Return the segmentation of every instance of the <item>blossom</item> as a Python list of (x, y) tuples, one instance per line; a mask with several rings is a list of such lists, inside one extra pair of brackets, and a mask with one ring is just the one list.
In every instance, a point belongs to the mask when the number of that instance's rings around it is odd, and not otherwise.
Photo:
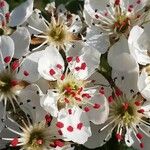
[(50, 4), (46, 7), (46, 11), (49, 12), (50, 21), (47, 21), (41, 14), (40, 10), (36, 9), (34, 11), (31, 16), (27, 21), (27, 25), (29, 28), (29, 29), (33, 35), (32, 42), (31, 42), (33, 45), (40, 44), (39, 46), (33, 49), (32, 50), (32, 51), (36, 50), (45, 45), (50, 45), (58, 48), (59, 49), (63, 49), (63, 50), (67, 49), (67, 47), (76, 41), (77, 41), (81, 38), (79, 38), (77, 33), (81, 30), (82, 26), (82, 23), (80, 17), (77, 15), (69, 13), (63, 6), (64, 5), (60, 5), (57, 9), (53, 6), (53, 2), (52, 4)]
[[(59, 150), (68, 148), (69, 149), (71, 150), (72, 149), (69, 143), (70, 142), (65, 142), (63, 141), (61, 136), (56, 132), (54, 124), (55, 120), (53, 120), (51, 116), (49, 114), (43, 113), (42, 109), (41, 108), (41, 113), (44, 115), (38, 116), (39, 115), (35, 116), (34, 117), (38, 118), (34, 122), (32, 119), (33, 117), (34, 116), (26, 116), (23, 120), (20, 116), (21, 120), (20, 123), (18, 123), (8, 116), (7, 122), (5, 126), (5, 132), (5, 134), (7, 129), (7, 132), (13, 133), (12, 137), (11, 138), (5, 137), (7, 136), (3, 134), (4, 131), (2, 131), (1, 138), (4, 141), (9, 141), (9, 143), (11, 147), (15, 147), (20, 146), (20, 149), (32, 150), (36, 149), (37, 150), (45, 149), (43, 150), (56, 149), (56, 150), (59, 149)], [(45, 114), (45, 120), (43, 120), (44, 118), (43, 118)], [(31, 120), (33, 121), (32, 123)]]
[(101, 29), (105, 31), (109, 34), (112, 35), (112, 34), (119, 35), (125, 33), (127, 33), (136, 23), (136, 25), (141, 23), (144, 15), (143, 10), (147, 3), (147, 0), (142, 0), (144, 1), (139, 0), (127, 1), (118, 0), (114, 0), (104, 1), (105, 0), (100, 1), (96, 1), (86, 0), (85, 3), (84, 10), (85, 8), (85, 13), (89, 15), (87, 19), (88, 22), (89, 18), (90, 15), (91, 19), (92, 21), (93, 19), (93, 23)]
[[(91, 49), (87, 47), (84, 48), (83, 54), (79, 55), (71, 55), (67, 57), (68, 66), (65, 71), (64, 61), (58, 51), (56, 51), (56, 48), (50, 46), (45, 49), (45, 55), (39, 59), (38, 70), (41, 76), (47, 80), (56, 81), (56, 85), (54, 89), (50, 89), (47, 94), (41, 97), (41, 106), (53, 116), (57, 118), (57, 122), (56, 126), (61, 130), (63, 136), (69, 140), (71, 140), (74, 142), (82, 144), (86, 142), (88, 137), (91, 136), (90, 126), (89, 125), (89, 121), (93, 121), (96, 125), (101, 123), (100, 118), (106, 116), (101, 116), (101, 112), (105, 111), (107, 106), (106, 98), (101, 93), (97, 92), (97, 87), (89, 87), (87, 86), (91, 81), (87, 79), (95, 72), (96, 67), (98, 67), (99, 63), (100, 54), (98, 52)], [(75, 137), (78, 133), (79, 137)]]
[[(137, 147), (137, 142), (139, 143), (139, 147), (143, 148), (145, 144), (145, 140), (147, 140), (150, 135), (149, 134), (149, 120), (148, 122), (149, 114), (149, 100), (148, 95), (144, 99), (143, 95), (145, 89), (147, 88), (144, 85), (145, 81), (145, 75), (142, 73), (139, 77), (139, 68), (136, 61), (133, 57), (127, 57), (125, 62), (128, 62), (128, 65), (121, 69), (120, 68), (124, 65), (125, 61), (120, 60), (116, 59), (114, 61), (114, 65), (116, 60), (119, 65), (117, 66), (121, 66), (117, 69), (112, 67), (112, 78), (115, 84), (115, 86), (111, 89), (112, 88), (108, 89), (113, 93), (108, 97), (109, 107), (110, 107), (109, 112), (109, 116), (105, 123), (101, 126), (97, 126), (91, 125), (92, 127), (92, 131), (97, 134), (90, 137), (88, 142), (84, 144), (88, 147), (93, 148), (94, 148), (104, 144), (105, 143), (112, 137), (113, 133), (115, 134), (115, 137), (118, 142), (124, 141), (129, 148), (132, 145)], [(99, 135), (99, 140), (98, 140), (92, 144), (92, 142), (98, 138)], [(139, 88), (137, 84), (137, 83), (139, 83)], [(105, 80), (101, 83), (106, 82)], [(142, 88), (143, 85), (145, 88)]]

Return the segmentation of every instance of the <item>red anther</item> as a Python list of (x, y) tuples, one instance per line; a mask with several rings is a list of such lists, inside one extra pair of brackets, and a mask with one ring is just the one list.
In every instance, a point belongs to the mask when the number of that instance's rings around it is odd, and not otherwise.
[(14, 138), (11, 142), (11, 145), (14, 147), (16, 147), (19, 142), (18, 143), (18, 138)]
[(129, 5), (129, 8), (133, 8), (134, 6), (133, 5)]
[(105, 95), (104, 87), (102, 87), (99, 89), (99, 93), (103, 95), (104, 93)]
[(73, 127), (72, 126), (68, 126), (67, 129), (69, 132), (73, 132)]
[(63, 128), (64, 126), (65, 125), (61, 122), (57, 122), (56, 125), (58, 128)]
[(137, 135), (137, 138), (141, 140), (143, 137), (143, 135), (141, 133), (137, 133), (136, 137)]
[(85, 94), (82, 94), (83, 99), (84, 97), (88, 98), (92, 98), (91, 97), (88, 93), (83, 93)]
[(11, 59), (11, 57), (10, 56), (6, 56), (4, 59), (5, 64), (6, 63), (9, 63)]
[(82, 126), (83, 128), (83, 123), (79, 123), (78, 125), (77, 123), (77, 129), (81, 130)]
[(141, 2), (141, 0), (137, 0), (137, 2), (135, 3), (140, 4)]
[(50, 69), (49, 74), (52, 76), (56, 73), (54, 69)]
[(79, 94), (83, 91), (83, 87), (80, 87), (78, 90), (77, 94)]
[(69, 87), (65, 87), (66, 92), (70, 94), (71, 90), (72, 91), (71, 87), (67, 86)]
[(78, 71), (82, 68), (79, 67), (75, 67), (75, 70)]
[(89, 112), (90, 110), (90, 108), (89, 107), (85, 107), (84, 110), (85, 112)]
[(101, 105), (97, 103), (95, 103), (93, 107), (93, 108), (98, 109), (99, 109)]
[(58, 134), (60, 135), (64, 135), (63, 134), (61, 130), (58, 130)]
[(135, 105), (137, 106), (141, 106), (141, 102), (142, 103), (140, 100), (136, 100), (138, 101), (135, 101)]
[(129, 103), (127, 102), (125, 102), (121, 105), (123, 105), (123, 109), (126, 110), (128, 109), (129, 105)]
[(128, 8), (128, 11), (131, 12), (133, 10), (130, 8)]
[(144, 109), (139, 109), (141, 110), (138, 110), (139, 113), (144, 113)]
[(122, 94), (122, 92), (118, 89), (116, 89), (115, 92), (116, 96), (121, 96)]
[(68, 63), (72, 61), (73, 57), (67, 57), (66, 59)]
[(120, 0), (115, 0), (115, 5), (120, 5)]
[(45, 119), (47, 124), (51, 122), (52, 121), (52, 117), (48, 114), (46, 116), (45, 114)]
[(42, 145), (43, 144), (43, 140), (41, 139), (39, 139), (36, 141), (38, 145)]
[(77, 97), (75, 97), (75, 100), (80, 101), (81, 101), (81, 98)]
[(7, 24), (6, 23), (3, 19), (2, 23), (2, 27), (3, 27)]
[(79, 63), (80, 61), (80, 59), (78, 55), (76, 58), (76, 62)]
[(98, 19), (99, 17), (99, 15), (97, 14), (95, 14), (95, 18)]
[(72, 109), (68, 109), (68, 112), (71, 116), (72, 112)]
[(26, 76), (28, 76), (30, 74), (26, 71), (25, 71), (22, 73)]
[(118, 141), (122, 140), (122, 134), (121, 136), (118, 132), (115, 136)]
[(64, 80), (65, 79), (65, 75), (63, 74), (62, 73), (61, 80)]
[(4, 7), (5, 5), (5, 4), (4, 0), (2, 0), (0, 3), (0, 8)]
[(58, 64), (55, 66), (59, 69), (62, 69), (62, 65)]
[(144, 143), (140, 143), (140, 147), (143, 148), (144, 148)]
[(8, 23), (10, 17), (10, 13), (9, 12), (5, 14), (5, 17)]
[(64, 98), (65, 103), (69, 103), (69, 100), (66, 98)]
[(76, 93), (72, 91), (71, 90), (70, 95), (72, 95), (72, 97), (75, 97), (76, 95)]
[(59, 147), (63, 147), (64, 146), (64, 142), (63, 142), (60, 140), (56, 140), (55, 139), (54, 144), (57, 148), (57, 145)]
[(12, 70), (15, 70), (19, 67), (20, 63), (19, 65), (19, 60), (15, 60), (17, 61), (14, 61), (11, 65)]
[(108, 102), (111, 103), (113, 102), (113, 97), (111, 96), (108, 97)]
[(85, 70), (87, 66), (86, 63), (82, 63), (81, 65), (81, 69), (84, 70)]
[(11, 80), (11, 86), (15, 86), (19, 83), (18, 82), (17, 80)]

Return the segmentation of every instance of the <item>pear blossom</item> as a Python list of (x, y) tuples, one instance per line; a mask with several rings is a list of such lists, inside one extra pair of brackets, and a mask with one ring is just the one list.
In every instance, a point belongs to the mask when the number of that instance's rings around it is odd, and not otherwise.
[[(104, 124), (100, 126), (91, 125), (92, 132), (97, 133), (92, 136), (89, 139), (85, 144), (86, 147), (93, 148), (98, 147), (104, 144), (112, 137), (113, 133), (115, 134), (115, 137), (118, 142), (124, 141), (127, 146), (136, 146), (137, 148), (137, 142), (139, 146), (139, 148), (144, 148), (145, 143), (145, 139), (147, 141), (150, 136), (149, 131), (150, 131), (149, 124), (149, 105), (150, 105), (149, 101), (148, 92), (146, 92), (146, 88), (148, 88), (148, 80), (146, 83), (145, 69), (144, 71), (139, 77), (139, 69), (138, 65), (136, 61), (133, 57), (126, 57), (126, 62), (121, 60), (117, 59), (114, 60), (113, 64), (119, 63), (118, 64), (118, 68), (114, 65), (114, 69), (112, 66), (112, 78), (114, 82), (115, 86), (109, 89), (112, 93), (108, 98), (109, 106), (109, 114), (108, 118)], [(128, 65), (123, 68), (125, 64), (123, 63), (128, 63)], [(105, 83), (106, 81), (101, 82), (101, 84)], [(95, 140), (99, 137), (99, 140)], [(144, 98), (144, 93), (146, 93), (145, 96)], [(94, 142), (93, 144), (91, 143)]]
[(68, 46), (72, 45), (75, 41), (78, 41), (82, 38), (78, 37), (78, 34), (82, 28), (82, 23), (80, 17), (77, 15), (69, 13), (64, 7), (65, 6), (61, 5), (56, 9), (54, 5), (56, 5), (53, 3), (51, 3), (47, 5), (46, 10), (49, 14), (48, 14), (50, 18), (50, 21), (46, 20), (42, 15), (40, 10), (36, 9), (34, 11), (27, 21), (27, 26), (32, 34), (33, 38), (32, 39), (31, 44), (35, 45), (40, 44), (40, 45), (36, 47), (31, 51), (37, 50), (45, 45), (49, 46), (50, 45), (56, 47), (56, 48), (65, 50)]
[[(84, 47), (84, 52), (80, 55), (73, 55), (67, 56), (68, 66), (65, 71), (64, 61), (62, 57), (56, 49), (56, 48), (50, 46), (45, 49), (45, 54), (39, 60), (38, 66), (38, 70), (41, 76), (47, 80), (56, 81), (56, 85), (54, 89), (49, 89), (46, 95), (41, 97), (41, 106), (48, 112), (53, 116), (57, 118), (56, 127), (61, 131), (63, 136), (67, 139), (77, 143), (82, 144), (86, 142), (88, 137), (91, 136), (91, 132), (89, 124), (89, 120), (97, 124), (101, 124), (100, 118), (106, 117), (101, 115), (101, 113), (106, 110), (107, 106), (106, 98), (103, 95), (103, 89), (100, 89), (100, 92), (98, 92), (98, 87), (88, 87), (88, 83), (92, 81), (87, 79), (94, 73), (99, 64), (100, 53), (98, 51), (94, 51), (88, 47)], [(77, 137), (76, 135), (81, 135)]]
[(11, 147), (15, 147), (13, 148), (20, 146), (20, 150), (42, 150), (40, 149), (49, 150), (59, 150), (66, 149), (70, 150), (74, 149), (70, 144), (69, 142), (65, 142), (63, 141), (61, 136), (60, 136), (55, 128), (55, 121), (51, 116), (41, 109), (40, 110), (41, 116), (36, 115), (36, 121), (34, 121), (32, 120), (33, 116), (26, 116), (23, 120), (22, 118), (20, 123), (18, 123), (9, 116), (7, 117), (7, 121), (4, 129), (6, 133), (6, 131), (14, 134), (10, 137), (6, 137), (6, 134), (4, 134), (4, 131), (2, 131), (1, 136), (2, 141), (8, 141)]

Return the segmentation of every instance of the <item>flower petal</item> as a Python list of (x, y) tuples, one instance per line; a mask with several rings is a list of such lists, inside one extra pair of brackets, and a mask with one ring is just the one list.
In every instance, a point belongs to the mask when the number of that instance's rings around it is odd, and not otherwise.
[(88, 110), (90, 111), (86, 112), (88, 116), (89, 120), (95, 124), (100, 124), (104, 123), (107, 119), (109, 114), (109, 105), (107, 100), (105, 96), (103, 95), (97, 95), (93, 97), (92, 97), (90, 101), (95, 105), (93, 106), (90, 105), (86, 106), (90, 109)]
[(112, 46), (109, 51), (108, 56), (108, 62), (110, 66), (114, 69), (122, 71), (127, 71), (134, 70), (138, 65), (133, 56), (129, 54), (129, 50), (127, 40), (124, 36), (122, 36), (119, 41)]
[(10, 63), (11, 60), (14, 54), (14, 43), (12, 39), (8, 36), (1, 36), (0, 39), (0, 70), (6, 69), (5, 68), (5, 66)]
[(56, 123), (57, 127), (60, 122), (62, 124), (61, 129), (63, 136), (72, 141), (80, 144), (84, 144), (87, 140), (90, 135), (91, 137), (91, 132), (87, 116), (86, 116), (85, 112), (81, 111), (83, 110), (79, 108), (75, 106), (76, 107), (70, 108), (67, 109), (69, 110), (63, 109), (61, 109), (58, 115), (58, 122), (57, 125)]
[(98, 68), (101, 54), (95, 49), (94, 49), (90, 47), (85, 47), (83, 48), (84, 54), (78, 57), (81, 60), (78, 62), (76, 62), (76, 58), (73, 62), (69, 63), (69, 67), (74, 75), (78, 78), (81, 79), (87, 79), (89, 77), (95, 72), (96, 68)]
[(37, 69), (38, 65), (38, 61), (41, 56), (43, 55), (43, 51), (41, 51), (33, 53), (25, 58), (20, 67), (20, 69), (17, 75), (18, 80), (19, 79), (22, 79), (30, 82), (34, 82), (38, 80), (40, 77), (40, 76)]
[(58, 113), (57, 102), (58, 98), (58, 94), (53, 92), (54, 91), (49, 90), (47, 94), (42, 96), (40, 102), (42, 107), (53, 116), (56, 117), (57, 117)]
[[(18, 27), (16, 31), (11, 35), (11, 37), (13, 40), (15, 44), (15, 52), (14, 57), (19, 59), (20, 58), (26, 54), (29, 50), (30, 40), (31, 42), (30, 35), (30, 34), (28, 30), (24, 27)], [(19, 43), (18, 41), (19, 38)]]
[(95, 26), (91, 26), (91, 28), (87, 28), (87, 33), (85, 38), (86, 42), (87, 45), (88, 43), (88, 47), (89, 46), (96, 49), (97, 50), (101, 53), (103, 54), (104, 53), (107, 51), (110, 45), (109, 38), (109, 36), (105, 35), (103, 35), (103, 31), (99, 28)]
[(148, 37), (147, 33), (150, 31), (148, 30), (144, 30), (140, 27), (138, 26), (134, 26), (130, 33), (130, 35), (128, 40), (130, 52), (131, 54), (139, 64), (145, 65), (149, 63), (150, 63), (149, 50), (150, 45), (148, 44), (150, 43), (149, 39), (150, 33)]
[[(38, 65), (38, 71), (39, 73), (44, 79), (49, 80), (56, 80), (56, 78), (60, 78), (64, 70), (64, 62), (62, 57), (57, 49), (51, 46), (49, 46), (45, 49), (44, 54), (39, 60)], [(57, 67), (58, 64), (61, 65), (61, 69)]]
[(32, 13), (33, 11), (33, 0), (27, 0), (27, 1), (23, 3), (17, 7), (11, 12), (10, 16), (9, 25), (12, 27), (23, 24)]

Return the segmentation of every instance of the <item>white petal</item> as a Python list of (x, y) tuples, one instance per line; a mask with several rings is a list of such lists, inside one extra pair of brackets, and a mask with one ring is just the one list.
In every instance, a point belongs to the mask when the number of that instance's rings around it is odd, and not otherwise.
[(138, 67), (138, 65), (133, 56), (129, 54), (129, 50), (127, 40), (125, 37), (121, 37), (121, 39), (110, 48), (108, 55), (108, 62), (110, 66), (114, 69), (122, 71), (128, 71), (133, 70)]
[(9, 64), (14, 54), (14, 43), (12, 39), (8, 36), (1, 36), (0, 39), (0, 70), (3, 70), (7, 64)]
[(109, 105), (107, 100), (105, 96), (103, 95), (97, 95), (93, 97), (92, 97), (90, 101), (92, 103), (95, 105), (96, 104), (100, 105), (100, 107), (95, 109), (93, 106), (89, 105), (88, 106), (90, 110), (91, 111), (86, 112), (88, 116), (89, 120), (95, 124), (100, 124), (104, 123), (107, 119), (109, 114)]
[(138, 88), (143, 97), (147, 99), (148, 100), (150, 100), (150, 79), (147, 72), (146, 73), (146, 69), (143, 69), (141, 73), (141, 74), (138, 79), (138, 83), (136, 84), (138, 84)]
[[(106, 125), (108, 123), (101, 125), (95, 125), (92, 123), (91, 122), (91, 127), (92, 135), (84, 145), (85, 146), (91, 149), (94, 149), (99, 147), (105, 144), (110, 138), (112, 136), (110, 131), (113, 127), (114, 126), (109, 126), (109, 127), (100, 132), (100, 129)], [(106, 142), (105, 139), (108, 134), (110, 134), (110, 135), (107, 140)]]
[(32, 13), (33, 11), (33, 0), (27, 0), (27, 1), (23, 3), (17, 7), (11, 12), (10, 17), (9, 25), (13, 27), (19, 25), (23, 24)]
[[(83, 110), (79, 108), (75, 106), (76, 107), (65, 109), (60, 110), (59, 114), (58, 115), (58, 122), (60, 122), (64, 125), (61, 129), (63, 136), (72, 141), (80, 144), (84, 144), (87, 140), (90, 135), (91, 137), (91, 132), (90, 127), (87, 116), (86, 116), (85, 112), (81, 111)], [(69, 114), (69, 109), (72, 112), (70, 113)]]
[(79, 16), (78, 15), (72, 14), (72, 19), (71, 17), (72, 21), (71, 24), (69, 28), (69, 31), (74, 33), (78, 33), (82, 28), (82, 22)]
[[(13, 39), (15, 46), (15, 52), (14, 57), (19, 59), (20, 58), (26, 54), (28, 52), (31, 39), (30, 38), (30, 34), (28, 30), (24, 27), (18, 27), (16, 31), (11, 35), (12, 40)], [(18, 40), (19, 38), (19, 42)]]
[(42, 96), (40, 101), (41, 105), (43, 108), (44, 109), (52, 115), (52, 116), (57, 117), (58, 113), (58, 109), (57, 104), (59, 94), (58, 96), (58, 94), (53, 92), (50, 90), (49, 90), (47, 94)]
[(106, 6), (108, 2), (108, 0), (103, 0), (99, 1), (95, 0), (85, 0), (84, 8), (89, 14), (93, 19), (95, 15), (95, 10), (102, 11), (106, 10)]
[(86, 40), (86, 42), (88, 45), (89, 46), (96, 49), (97, 50), (101, 53), (103, 54), (104, 53), (107, 51), (110, 45), (109, 38), (109, 36), (105, 35), (103, 35), (103, 32), (100, 28), (93, 26), (91, 28), (87, 28), (87, 33), (85, 38)]
[[(18, 96), (19, 96), (19, 99), (21, 108), (26, 111), (27, 108), (28, 109), (30, 110), (25, 113), (27, 113), (31, 112), (32, 116), (34, 120), (34, 121), (38, 122), (42, 120), (40, 119), (43, 119), (45, 114), (45, 111), (41, 108), (40, 103), (40, 96), (43, 95), (42, 92), (39, 87), (36, 84), (32, 84), (28, 86), (25, 89), (21, 90), (21, 91)], [(25, 108), (23, 107), (26, 107), (26, 110)]]
[[(39, 60), (38, 65), (38, 71), (39, 73), (44, 79), (49, 80), (57, 80), (55, 79), (58, 78), (60, 78), (62, 74), (62, 73), (64, 70), (64, 62), (62, 57), (57, 49), (51, 46), (49, 46), (45, 49), (44, 54)], [(55, 78), (53, 77), (51, 73), (50, 72), (50, 71), (52, 68), (54, 72), (55, 70), (54, 76), (57, 77)], [(62, 69), (57, 68), (57, 66), (58, 64), (62, 66)]]
[[(149, 63), (150, 63), (150, 58), (148, 54), (149, 48), (150, 48), (150, 44), (149, 44), (150, 42), (148, 37), (149, 37), (150, 35), (149, 33), (149, 36), (148, 36), (146, 31), (144, 31), (141, 27), (137, 26), (133, 27), (133, 28), (130, 33), (129, 39), (128, 40), (130, 52), (131, 54), (136, 60), (139, 64), (145, 65)], [(149, 31), (148, 29), (147, 31)]]
[(87, 84), (91, 87), (99, 86), (99, 89), (104, 88), (104, 93), (107, 98), (112, 95), (112, 90), (110, 84), (103, 75), (98, 72), (94, 72), (96, 73), (92, 74), (92, 76), (89, 76), (91, 77), (87, 79), (93, 81), (89, 84)]
[[(75, 61), (74, 60), (72, 64), (69, 64), (69, 67), (75, 76), (80, 79), (87, 79), (89, 77), (95, 72), (96, 68), (98, 68), (99, 67), (100, 59), (101, 54), (95, 49), (93, 49), (90, 47), (85, 47), (83, 48), (84, 54), (80, 56), (79, 57), (80, 61), (79, 63), (75, 63), (77, 62)], [(83, 67), (83, 70), (82, 67), (83, 63), (85, 67)], [(78, 67), (82, 69), (77, 70), (79, 69), (75, 69), (78, 68)]]
[(20, 67), (20, 69), (17, 75), (18, 80), (19, 79), (22, 79), (30, 82), (34, 82), (38, 80), (40, 77), (40, 76), (37, 69), (38, 68), (38, 64), (39, 58), (43, 55), (43, 51), (41, 51), (33, 53), (25, 58)]
[[(41, 11), (37, 9), (35, 9), (30, 17), (29, 17), (27, 21), (29, 25), (35, 28), (44, 32), (48, 31), (47, 30), (47, 26), (42, 15), (41, 16)], [(30, 28), (28, 28), (30, 33), (33, 34), (37, 34), (40, 33)]]
[(116, 80), (115, 81), (115, 83), (120, 90), (127, 95), (127, 97), (133, 96), (134, 93), (135, 95), (138, 91), (137, 83), (138, 79), (138, 75), (139, 71), (137, 68), (137, 70), (129, 72), (121, 72), (116, 70), (112, 70), (112, 79)]

